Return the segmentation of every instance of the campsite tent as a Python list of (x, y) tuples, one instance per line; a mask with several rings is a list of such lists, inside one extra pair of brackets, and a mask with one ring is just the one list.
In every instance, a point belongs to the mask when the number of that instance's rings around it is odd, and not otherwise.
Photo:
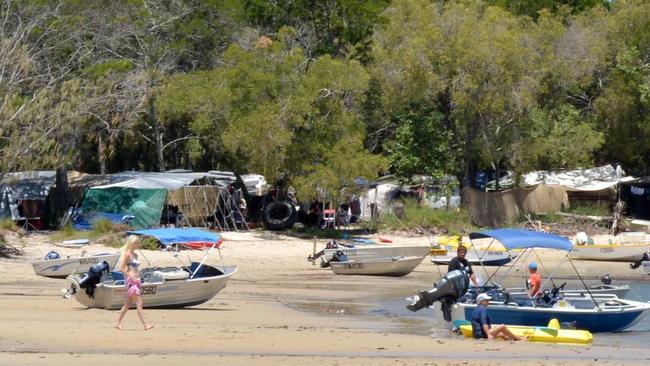
[[(483, 226), (497, 227), (516, 222), (521, 216), (529, 213), (554, 212), (576, 205), (586, 201), (592, 202), (596, 201), (608, 205), (614, 188), (620, 183), (631, 182), (636, 178), (623, 176), (624, 172), (616, 170), (612, 165), (598, 167), (565, 171), (536, 171), (525, 174), (522, 178), (522, 187), (496, 192), (483, 192), (467, 187), (463, 189), (463, 204), (468, 208), (473, 222)], [(511, 175), (501, 181), (500, 186), (512, 186), (514, 181)]]
[(223, 181), (209, 173), (196, 173), (192, 172), (174, 173), (158, 173), (124, 172), (112, 175), (110, 184), (90, 188), (85, 194), (82, 206), (82, 215), (87, 216), (94, 213), (130, 215), (134, 216), (133, 226), (137, 228), (145, 228), (159, 226), (163, 212), (174, 213), (175, 218), (183, 221), (172, 223), (193, 226), (208, 226), (213, 225), (222, 230), (234, 229), (241, 220), (241, 215), (237, 216), (233, 210), (237, 210), (237, 205), (234, 205), (232, 196), (225, 186)]
[[(47, 220), (49, 216), (50, 202), (50, 192), (56, 183), (56, 171), (24, 171), (26, 172), (7, 173), (0, 182), (0, 216), (10, 218), (15, 221), (27, 224), (33, 228), (43, 229), (47, 224)], [(31, 222), (24, 220), (31, 220)]]

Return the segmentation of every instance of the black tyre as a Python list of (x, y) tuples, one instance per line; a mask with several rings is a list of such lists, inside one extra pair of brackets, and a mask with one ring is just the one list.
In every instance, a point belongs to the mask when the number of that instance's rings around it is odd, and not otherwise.
[(295, 207), (291, 202), (283, 201), (275, 201), (267, 204), (264, 208), (262, 218), (266, 228), (270, 230), (278, 231), (291, 228), (296, 222), (298, 217), (298, 213)]

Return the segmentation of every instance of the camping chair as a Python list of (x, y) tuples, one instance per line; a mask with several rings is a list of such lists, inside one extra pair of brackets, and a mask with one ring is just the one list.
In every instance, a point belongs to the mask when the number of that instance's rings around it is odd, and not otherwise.
[(14, 221), (18, 222), (23, 221), (21, 228), (25, 230), (39, 230), (34, 224), (30, 222), (30, 220), (35, 221), (40, 220), (40, 217), (36, 216), (30, 217), (27, 214), (21, 215), (17, 204), (10, 204), (10, 210)]
[(336, 214), (336, 210), (334, 209), (326, 209), (323, 211), (323, 215), (321, 228), (326, 229), (333, 229), (335, 226)]
[(349, 207), (345, 205), (341, 205), (338, 210), (336, 219), (337, 223), (337, 225), (344, 226), (346, 229), (350, 223), (350, 218), (351, 216), (349, 212)]

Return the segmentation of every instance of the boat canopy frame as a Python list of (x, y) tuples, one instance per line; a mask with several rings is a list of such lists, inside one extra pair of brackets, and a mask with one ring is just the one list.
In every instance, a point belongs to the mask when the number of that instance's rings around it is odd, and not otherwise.
[[(179, 258), (176, 254), (182, 249), (196, 250), (205, 252), (204, 256), (189, 277), (194, 278), (207, 259), (213, 252), (216, 248), (223, 266), (223, 259), (220, 249), (223, 240), (219, 234), (196, 228), (160, 228), (158, 229), (148, 229), (128, 231), (127, 234), (132, 235), (153, 237), (159, 241), (164, 247), (160, 252), (175, 252), (175, 257)], [(147, 259), (150, 265), (153, 263)]]
[[(530, 252), (534, 254), (540, 264), (543, 266), (543, 263), (534, 248), (560, 250), (567, 252), (562, 261), (553, 269), (551, 273), (541, 284), (540, 289), (542, 289), (550, 280), (554, 287), (555, 284), (552, 278), (556, 271), (568, 260), (580, 281), (598, 309), (600, 310), (600, 306), (591, 292), (569, 256), (573, 249), (573, 244), (568, 238), (555, 234), (519, 229), (507, 229), (496, 229), (470, 233), (469, 237), (470, 241), (477, 239), (491, 238), (492, 239), (485, 250), (486, 252), (495, 241), (501, 243), (507, 250), (518, 249), (523, 249), (522, 253), (515, 258), (504, 275), (504, 278), (509, 273), (522, 258), (528, 259)], [(497, 267), (480, 288), (477, 293), (481, 292), (497, 273), (500, 267)], [(536, 307), (535, 301), (532, 307)], [(475, 248), (477, 246), (472, 243)]]

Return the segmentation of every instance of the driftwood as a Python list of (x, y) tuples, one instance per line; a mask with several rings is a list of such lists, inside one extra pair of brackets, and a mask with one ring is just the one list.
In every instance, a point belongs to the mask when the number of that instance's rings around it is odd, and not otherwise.
[(10, 245), (4, 243), (0, 243), (0, 258), (11, 258), (16, 256), (20, 256), (23, 254), (21, 250)]
[(591, 220), (595, 222), (607, 222), (612, 220), (612, 216), (604, 216), (584, 215), (574, 214), (561, 212), (557, 212), (556, 215), (574, 218), (584, 220)]

